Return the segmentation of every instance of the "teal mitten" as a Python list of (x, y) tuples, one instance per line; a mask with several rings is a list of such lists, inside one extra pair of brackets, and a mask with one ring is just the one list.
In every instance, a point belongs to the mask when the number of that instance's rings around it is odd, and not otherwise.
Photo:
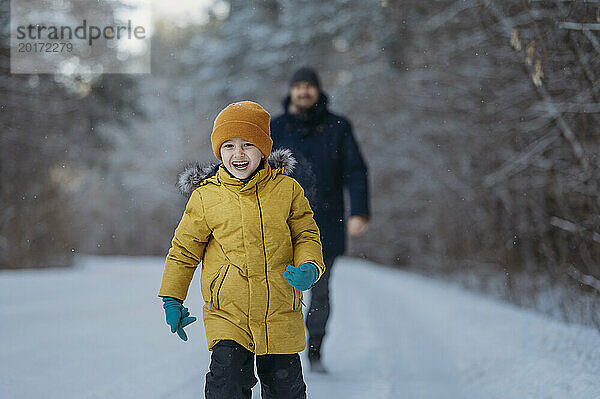
[(177, 332), (178, 336), (184, 341), (187, 341), (187, 335), (183, 328), (197, 320), (195, 316), (189, 316), (190, 314), (189, 310), (183, 306), (183, 301), (170, 297), (163, 297), (163, 307), (165, 311), (166, 321), (171, 328), (171, 332), (173, 333)]
[(290, 265), (286, 267), (287, 272), (284, 272), (284, 276), (287, 280), (289, 284), (300, 291), (304, 291), (310, 289), (311, 287), (316, 281), (318, 277), (318, 270), (314, 263), (306, 262), (297, 267)]

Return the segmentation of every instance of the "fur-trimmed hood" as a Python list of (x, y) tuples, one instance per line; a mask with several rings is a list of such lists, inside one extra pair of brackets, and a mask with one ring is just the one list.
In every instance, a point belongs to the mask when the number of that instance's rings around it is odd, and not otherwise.
[[(196, 162), (187, 166), (178, 176), (177, 188), (184, 196), (189, 196), (194, 189), (200, 186), (203, 181), (215, 175), (221, 163), (204, 163)], [(283, 173), (287, 175), (292, 173), (297, 162), (290, 149), (281, 148), (272, 152), (267, 159), (270, 166), (273, 169), (283, 168)]]

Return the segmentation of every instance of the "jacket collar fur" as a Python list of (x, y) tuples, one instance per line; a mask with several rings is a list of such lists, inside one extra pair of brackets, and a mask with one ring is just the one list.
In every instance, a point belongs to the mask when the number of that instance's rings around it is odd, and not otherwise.
[[(177, 188), (183, 195), (188, 196), (198, 187), (206, 182), (206, 180), (216, 175), (219, 167), (223, 163), (204, 163), (196, 162), (187, 166), (178, 176)], [(270, 167), (278, 173), (289, 174), (293, 173), (294, 168), (297, 162), (289, 149), (281, 148), (272, 152), (267, 159)]]

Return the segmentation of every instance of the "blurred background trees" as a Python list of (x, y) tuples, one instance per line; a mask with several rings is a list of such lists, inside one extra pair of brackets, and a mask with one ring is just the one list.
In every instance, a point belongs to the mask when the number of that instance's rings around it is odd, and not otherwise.
[[(327, 2), (279, 0), (248, 2), (235, 0), (203, 3), (205, 17), (199, 23), (183, 23), (155, 14), (151, 75), (110, 75), (74, 78), (8, 74), (8, 32), (3, 27), (0, 87), (1, 199), (0, 267), (30, 267), (66, 263), (65, 256), (75, 253), (164, 255), (186, 201), (175, 190), (176, 173), (191, 161), (213, 159), (208, 140), (214, 116), (229, 102), (245, 99), (257, 100), (274, 115), (281, 113), (289, 75), (299, 66), (312, 65), (319, 71), (333, 111), (349, 116), (370, 169), (373, 217), (368, 235), (351, 242), (350, 254), (435, 275), (469, 275), (480, 284), (489, 275), (499, 276), (507, 297), (524, 303), (518, 289), (558, 283), (592, 292), (600, 277), (599, 161), (600, 65), (600, 3), (573, 1), (493, 1), (489, 0), (375, 1), (336, 0)], [(3, 23), (9, 17), (3, 4)]]

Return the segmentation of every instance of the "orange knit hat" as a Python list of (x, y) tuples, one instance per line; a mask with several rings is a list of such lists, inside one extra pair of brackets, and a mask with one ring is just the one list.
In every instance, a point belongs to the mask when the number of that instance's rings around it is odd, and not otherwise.
[(262, 108), (259, 104), (249, 101), (244, 101), (231, 104), (221, 111), (215, 119), (211, 136), (211, 140), (213, 151), (217, 159), (221, 160), (220, 151), (221, 145), (226, 141), (233, 138), (240, 138), (250, 142), (256, 146), (264, 155), (266, 159), (271, 153), (273, 142), (270, 136), (270, 114)]

